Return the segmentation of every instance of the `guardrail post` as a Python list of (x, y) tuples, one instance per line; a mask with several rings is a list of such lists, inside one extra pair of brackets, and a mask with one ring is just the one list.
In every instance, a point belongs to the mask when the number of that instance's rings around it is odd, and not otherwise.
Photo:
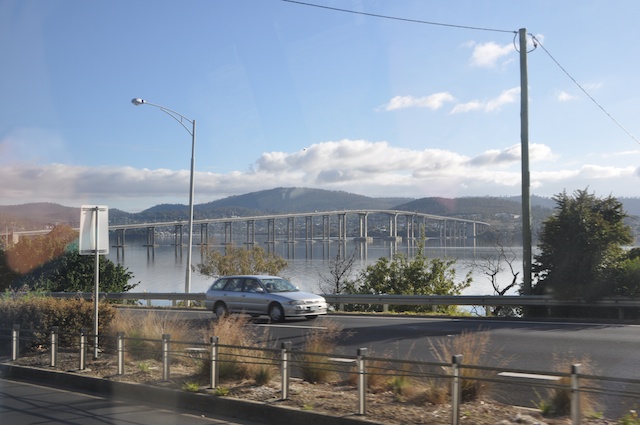
[(580, 392), (579, 385), (579, 379), (578, 375), (580, 371), (582, 364), (574, 364), (571, 368), (571, 411), (572, 425), (579, 425), (581, 420)]
[(211, 348), (210, 346), (210, 388), (212, 389), (218, 386), (219, 367), (218, 356), (218, 346), (219, 338), (216, 336), (212, 336), (210, 339)]
[(366, 378), (365, 357), (367, 353), (367, 348), (361, 348), (357, 350), (357, 359), (356, 357), (358, 380), (358, 415), (366, 415), (366, 382)]
[(461, 365), (463, 356), (461, 355), (453, 355), (452, 358), (452, 388), (451, 395), (452, 417), (452, 425), (459, 425), (460, 410), (461, 392), (460, 365)]
[(86, 366), (87, 341), (86, 328), (82, 328), (80, 332), (79, 356), (79, 370), (85, 370)]
[(162, 334), (162, 357), (163, 371), (162, 376), (164, 381), (169, 381), (170, 377), (170, 351), (169, 353), (170, 345), (170, 334)]
[(289, 389), (290, 367), (290, 353), (292, 345), (291, 341), (286, 341), (281, 343), (281, 390), (282, 394), (281, 396), (282, 400), (287, 400), (289, 396)]
[(20, 325), (18, 324), (14, 324), (12, 330), (12, 361), (14, 361), (18, 359), (19, 355), (19, 345)]
[(50, 367), (57, 367), (58, 353), (58, 333), (59, 327), (55, 326), (51, 327), (50, 341), (51, 345), (50, 356)]
[(125, 349), (124, 332), (118, 332), (117, 335), (117, 374), (122, 376), (125, 372), (125, 366), (124, 357)]

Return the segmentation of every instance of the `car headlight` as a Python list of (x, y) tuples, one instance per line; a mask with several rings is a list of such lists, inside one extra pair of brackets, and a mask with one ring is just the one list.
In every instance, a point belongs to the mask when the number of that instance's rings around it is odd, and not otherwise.
[(301, 300), (292, 300), (287, 303), (287, 304), (292, 305), (304, 305), (305, 303), (305, 301)]

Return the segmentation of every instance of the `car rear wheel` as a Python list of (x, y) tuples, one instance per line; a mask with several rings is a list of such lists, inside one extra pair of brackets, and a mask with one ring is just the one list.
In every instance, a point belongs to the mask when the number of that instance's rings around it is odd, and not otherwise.
[(214, 308), (214, 312), (217, 318), (220, 318), (228, 316), (228, 310), (226, 306), (223, 302), (219, 302), (215, 304)]
[(285, 318), (284, 311), (281, 305), (279, 304), (274, 304), (270, 307), (269, 312), (269, 317), (272, 322), (283, 322)]

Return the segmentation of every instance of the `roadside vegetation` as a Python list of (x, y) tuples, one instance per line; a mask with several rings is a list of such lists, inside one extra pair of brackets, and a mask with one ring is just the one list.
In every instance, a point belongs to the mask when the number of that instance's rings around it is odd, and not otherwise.
[(275, 253), (269, 252), (258, 246), (254, 246), (250, 248), (237, 247), (233, 245), (227, 245), (223, 252), (203, 246), (202, 250), (202, 254), (204, 258), (203, 262), (196, 265), (195, 268), (199, 273), (206, 276), (215, 277), (229, 275), (251, 275), (262, 274), (277, 275), (288, 266), (288, 262), (283, 258)]
[[(572, 197), (565, 192), (553, 197), (557, 204), (553, 214), (544, 221), (540, 235), (539, 254), (535, 256), (533, 268), (536, 280), (533, 289), (534, 294), (549, 294), (559, 299), (580, 298), (591, 300), (612, 296), (637, 296), (640, 292), (640, 248), (626, 249), (633, 241), (631, 228), (623, 222), (627, 216), (619, 201), (611, 196), (599, 198), (585, 190), (577, 190)], [(574, 308), (553, 309), (554, 316), (571, 317), (595, 316), (608, 313), (602, 309), (596, 311)], [(545, 314), (546, 311), (531, 309), (533, 314)]]
[[(78, 252), (78, 232), (66, 225), (58, 225), (45, 235), (23, 238), (17, 243), (7, 249), (0, 249), (0, 291), (69, 292), (94, 292), (95, 256), (82, 256)], [(134, 278), (133, 274), (123, 267), (100, 255), (99, 262), (99, 289), (103, 292), (128, 292), (137, 285), (129, 282)]]

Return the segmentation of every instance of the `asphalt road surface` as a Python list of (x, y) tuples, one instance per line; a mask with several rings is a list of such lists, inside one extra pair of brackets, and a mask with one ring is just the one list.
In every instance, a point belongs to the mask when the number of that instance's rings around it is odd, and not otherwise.
[(0, 423), (8, 425), (46, 424), (56, 423), (85, 425), (98, 424), (165, 425), (181, 425), (185, 424), (204, 425), (260, 425), (254, 422), (227, 419), (220, 417), (205, 417), (200, 415), (169, 411), (157, 406), (150, 406), (137, 403), (131, 403), (36, 385), (0, 379)]

